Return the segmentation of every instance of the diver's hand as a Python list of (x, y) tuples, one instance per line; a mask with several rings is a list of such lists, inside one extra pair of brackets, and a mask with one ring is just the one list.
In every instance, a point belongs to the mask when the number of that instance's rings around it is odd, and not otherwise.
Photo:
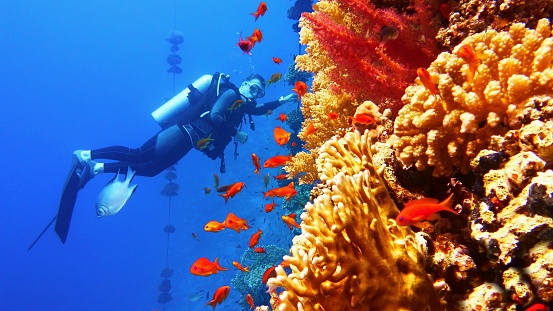
[(248, 139), (248, 137), (247, 133), (240, 131), (238, 131), (234, 136), (236, 140), (242, 144), (246, 143)]
[(279, 101), (281, 105), (287, 103), (295, 101), (297, 101), (297, 95), (295, 93), (291, 93), (291, 94), (285, 96), (281, 96), (279, 99)]

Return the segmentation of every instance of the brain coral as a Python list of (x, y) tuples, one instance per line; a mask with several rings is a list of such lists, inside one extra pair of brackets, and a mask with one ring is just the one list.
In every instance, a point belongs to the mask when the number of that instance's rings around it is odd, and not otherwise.
[(362, 136), (357, 132), (347, 132), (344, 138), (335, 138), (323, 144), (317, 163), (322, 184), (319, 189), (321, 194), (312, 203), (306, 203), (301, 225), (302, 233), (294, 238), (290, 256), (284, 256), (285, 261), (289, 263), (292, 271), (288, 276), (280, 265), (276, 268), (277, 276), (268, 281), (270, 292), (277, 287), (284, 287), (285, 291), (280, 294), (280, 310), (439, 310), (439, 302), (435, 294), (433, 285), (425, 271), (421, 251), (415, 241), (415, 236), (409, 228), (397, 226), (394, 220), (398, 210), (388, 193), (373, 162), (369, 131)]
[[(419, 171), (433, 166), (433, 176), (450, 176), (456, 167), (464, 174), (469, 170), (470, 160), (489, 144), (492, 135), (502, 135), (511, 129), (518, 129), (526, 120), (517, 117), (525, 107), (536, 106), (532, 102), (549, 100), (553, 92), (553, 41), (550, 24), (547, 19), (541, 19), (535, 30), (525, 28), (521, 23), (513, 24), (508, 31), (498, 32), (491, 30), (470, 36), (454, 49), (454, 53), (441, 53), (428, 69), (431, 76), (438, 77), (438, 94), (434, 96), (422, 86), (417, 85), (408, 87), (402, 99), (405, 105), (400, 111), (394, 125), (395, 135), (392, 140), (398, 159), (406, 166), (415, 166)], [(468, 65), (463, 59), (455, 54), (462, 45), (470, 46), (477, 56), (479, 64), (473, 80), (469, 83), (467, 79)]]

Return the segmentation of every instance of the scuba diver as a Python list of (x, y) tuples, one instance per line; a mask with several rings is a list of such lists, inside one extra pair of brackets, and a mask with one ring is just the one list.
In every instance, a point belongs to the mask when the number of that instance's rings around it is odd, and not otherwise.
[[(251, 115), (263, 115), (285, 103), (297, 100), (295, 94), (290, 94), (274, 101), (258, 105), (256, 100), (265, 96), (266, 81), (259, 74), (253, 74), (245, 78), (239, 88), (229, 81), (229, 76), (218, 73), (211, 75), (204, 75), (191, 84), (152, 113), (152, 115), (162, 129), (138, 148), (115, 146), (91, 150), (77, 150), (73, 152), (71, 168), (64, 185), (57, 213), (40, 235), (34, 240), (29, 249), (37, 242), (51, 224), (55, 221), (55, 230), (63, 244), (66, 241), (78, 193), (95, 175), (103, 173), (116, 173), (115, 177), (100, 193), (97, 200), (97, 216), (113, 215), (117, 213), (136, 189), (136, 185), (128, 187), (134, 175), (147, 176), (155, 176), (177, 162), (193, 148), (202, 152), (212, 159), (221, 159), (220, 171), (225, 173), (224, 150), (231, 140), (235, 139), (235, 146), (248, 140), (247, 134), (241, 130), (242, 122), (248, 117), (250, 128), (255, 129)], [(125, 181), (118, 181), (119, 174), (126, 172)], [(99, 162), (100, 159), (111, 160), (107, 162)]]
[[(220, 158), (220, 172), (225, 173), (224, 150), (233, 138), (243, 145), (248, 139), (248, 135), (241, 130), (242, 121), (248, 116), (250, 128), (255, 129), (251, 115), (264, 115), (285, 103), (295, 101), (297, 96), (292, 93), (277, 100), (258, 105), (257, 99), (264, 97), (266, 84), (264, 78), (257, 74), (252, 74), (245, 78), (239, 88), (229, 81), (229, 77), (219, 73), (212, 75), (204, 75), (151, 114), (163, 129), (138, 148), (115, 146), (91, 150), (76, 150), (73, 154), (72, 172), (78, 176), (78, 186), (75, 190), (82, 189), (96, 174), (125, 172), (129, 166), (139, 176), (155, 176), (177, 162), (193, 148), (202, 152), (212, 159)], [(116, 162), (98, 162), (99, 159), (112, 160)]]

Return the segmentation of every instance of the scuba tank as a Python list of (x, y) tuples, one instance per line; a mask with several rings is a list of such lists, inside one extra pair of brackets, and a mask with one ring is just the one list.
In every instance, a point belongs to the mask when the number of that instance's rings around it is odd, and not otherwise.
[(218, 86), (221, 74), (212, 75), (206, 74), (199, 78), (178, 94), (169, 100), (153, 112), (152, 115), (156, 122), (163, 128), (170, 126), (177, 123), (182, 124), (188, 124), (198, 119), (205, 109), (209, 96), (206, 96), (210, 88), (214, 83)]

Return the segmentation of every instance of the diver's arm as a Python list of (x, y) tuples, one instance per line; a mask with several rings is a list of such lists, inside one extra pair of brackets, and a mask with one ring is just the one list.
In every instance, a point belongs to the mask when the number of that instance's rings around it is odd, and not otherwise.
[(295, 97), (294, 94), (290, 94), (286, 96), (281, 96), (279, 100), (277, 100), (265, 103), (249, 110), (246, 112), (252, 115), (262, 115), (266, 114), (269, 110), (274, 110), (284, 104), (288, 102), (295, 101)]
[(274, 110), (282, 105), (280, 101), (279, 100), (275, 100), (275, 101), (268, 102), (250, 109), (248, 109), (247, 113), (253, 115), (262, 115), (266, 114), (269, 110)]
[(233, 136), (236, 134), (237, 130), (232, 126), (228, 124), (225, 120), (225, 112), (231, 107), (234, 102), (236, 98), (236, 93), (232, 90), (227, 90), (218, 98), (213, 107), (210, 113), (210, 119), (212, 124), (217, 131), (222, 133), (226, 132)]

